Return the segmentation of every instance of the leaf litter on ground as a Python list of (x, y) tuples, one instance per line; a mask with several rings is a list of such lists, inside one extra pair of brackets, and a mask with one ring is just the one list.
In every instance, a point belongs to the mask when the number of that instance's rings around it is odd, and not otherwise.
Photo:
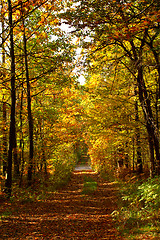
[[(0, 207), (1, 218), (0, 225), (0, 239), (52, 239), (82, 239), (86, 240), (93, 239), (110, 239), (117, 240), (122, 238), (115, 227), (111, 214), (116, 208), (117, 194), (116, 196), (117, 188), (117, 184), (106, 182), (97, 176), (99, 175), (92, 171), (74, 171), (72, 174), (69, 184), (58, 191), (50, 192), (48, 196), (46, 191), (46, 198), (31, 198), (32, 201), (18, 201), (18, 199), (11, 202), (9, 201), (3, 201)], [(90, 194), (83, 195), (82, 192), (84, 185), (88, 180), (92, 189), (94, 184), (94, 191)]]

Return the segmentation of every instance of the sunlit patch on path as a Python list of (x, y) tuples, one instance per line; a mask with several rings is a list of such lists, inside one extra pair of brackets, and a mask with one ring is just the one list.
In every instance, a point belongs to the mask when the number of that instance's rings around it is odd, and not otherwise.
[(92, 168), (88, 165), (77, 165), (74, 170), (75, 172), (80, 171), (88, 171), (92, 172)]
[[(108, 183), (99, 178), (97, 174), (90, 169), (84, 170), (75, 170), (67, 187), (60, 190), (54, 193), (50, 197), (43, 200), (23, 204), (19, 203), (13, 203), (10, 207), (12, 210), (12, 214), (7, 217), (1, 219), (0, 226), (0, 239), (35, 239), (39, 240), (44, 239), (48, 240), (57, 239), (83, 239), (81, 240), (97, 239), (104, 240), (102, 239), (115, 240), (122, 239), (115, 228), (112, 220), (111, 213), (116, 208), (116, 194), (117, 188), (115, 183)], [(86, 177), (90, 177), (97, 182), (97, 190), (91, 194), (86, 195), (82, 194), (83, 183)]]

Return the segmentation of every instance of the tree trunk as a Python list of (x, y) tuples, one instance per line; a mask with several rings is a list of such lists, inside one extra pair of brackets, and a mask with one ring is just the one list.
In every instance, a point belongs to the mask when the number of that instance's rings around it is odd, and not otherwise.
[(160, 96), (160, 66), (159, 55), (159, 51), (156, 50), (156, 48), (154, 48), (154, 39), (155, 41), (157, 36), (158, 38), (158, 31), (153, 38), (150, 36), (149, 35), (148, 30), (146, 30), (148, 37), (149, 40), (150, 38), (150, 42), (146, 42), (150, 48), (153, 53), (156, 63), (156, 67), (158, 74), (157, 86), (156, 97), (156, 125), (152, 120), (152, 128), (151, 130), (149, 125), (148, 127), (148, 131), (153, 132), (152, 137), (154, 142), (154, 146), (156, 154), (156, 161), (157, 167), (156, 171), (159, 175), (160, 173), (160, 161), (159, 144), (159, 121), (158, 117), (160, 108), (159, 104)]
[(41, 121), (39, 121), (40, 136), (41, 140), (41, 150), (42, 152), (41, 165), (40, 169), (42, 173), (43, 169), (44, 169), (44, 174), (46, 177), (47, 173), (47, 165), (46, 161), (45, 150), (44, 140), (43, 125), (42, 127), (43, 120)]
[(8, 196), (9, 197), (11, 196), (12, 186), (12, 152), (15, 146), (16, 135), (15, 120), (15, 114), (16, 98), (15, 79), (15, 57), (14, 50), (13, 31), (12, 12), (12, 7), (11, 0), (8, 0), (9, 19), (9, 25), (10, 33), (9, 31), (10, 39), (10, 48), (11, 66), (11, 110), (10, 121), (9, 140), (9, 147), (8, 156), (7, 173), (7, 177), (5, 187), (7, 188), (5, 189)]
[(19, 187), (21, 187), (22, 183), (23, 176), (24, 170), (25, 159), (24, 158), (24, 142), (22, 139), (21, 144), (21, 171), (20, 176)]
[(159, 95), (159, 83), (157, 83), (156, 88), (156, 95), (155, 108), (156, 114), (155, 112), (156, 120), (157, 129), (159, 129), (159, 98), (160, 100)]
[[(2, 129), (3, 139), (2, 147), (3, 151), (2, 157), (3, 161), (3, 176), (5, 176), (7, 169), (7, 145), (8, 147), (7, 140), (7, 117), (6, 102), (3, 96), (3, 108), (2, 106), (3, 112), (3, 125)], [(3, 0), (1, 2), (1, 15), (2, 37), (2, 67), (4, 63), (5, 65), (5, 58), (4, 41), (5, 37), (4, 32), (4, 19), (3, 4)]]
[(19, 157), (21, 165), (21, 171), (20, 176), (19, 187), (21, 187), (23, 175), (24, 169), (24, 162), (25, 164), (24, 157), (24, 147), (23, 132), (23, 120), (22, 116), (23, 106), (23, 84), (22, 82), (22, 87), (20, 107), (20, 117), (19, 115), (20, 119), (20, 147), (19, 145), (21, 152), (20, 150), (20, 155)]
[(3, 102), (3, 130), (2, 128), (3, 134), (3, 142), (2, 146), (3, 152), (3, 158), (2, 156), (3, 160), (3, 176), (5, 176), (7, 169), (7, 133), (6, 126), (7, 128), (6, 124), (7, 126), (6, 121), (7, 121), (6, 116), (7, 116), (6, 113), (6, 102)]
[(134, 173), (135, 167), (135, 141), (134, 136), (132, 140), (133, 146), (132, 150), (133, 148), (133, 155), (132, 159), (133, 171)]
[(17, 141), (15, 136), (14, 147), (13, 152), (14, 166), (14, 178), (17, 179), (18, 178), (20, 174), (19, 169), (19, 163), (17, 151)]
[(4, 45), (5, 37), (5, 33), (4, 18), (4, 11), (3, 0), (1, 0), (1, 22), (2, 26), (1, 24), (2, 28), (2, 63), (5, 63), (5, 52)]
[[(139, 174), (143, 172), (142, 156), (141, 151), (140, 135), (140, 130), (138, 124), (139, 126), (139, 121), (138, 106), (138, 102), (136, 98), (135, 103), (135, 114), (136, 130), (135, 128), (136, 132), (136, 143), (137, 159), (137, 170)], [(136, 86), (134, 90), (135, 94), (135, 97), (137, 97), (137, 93)]]
[[(150, 99), (149, 98), (146, 87), (144, 82), (143, 75), (143, 70), (142, 65), (139, 65), (138, 68), (138, 73), (137, 80), (139, 92), (139, 97), (143, 111), (145, 120), (146, 122), (146, 126), (149, 138), (151, 137), (154, 144), (154, 147), (156, 155), (156, 160), (157, 168), (156, 170), (157, 174), (160, 174), (160, 162), (159, 143), (159, 139), (157, 126), (154, 119), (151, 107)], [(152, 153), (150, 153), (151, 155), (152, 157)]]
[(150, 135), (148, 136), (149, 140), (148, 138), (149, 144), (150, 158), (150, 176), (151, 178), (155, 176), (155, 167), (154, 152), (154, 146), (153, 141), (151, 136)]
[(30, 85), (29, 76), (28, 63), (27, 46), (27, 41), (25, 33), (25, 28), (24, 19), (23, 22), (23, 46), (24, 50), (25, 64), (26, 80), (27, 84), (27, 96), (28, 114), (29, 132), (29, 155), (28, 172), (28, 186), (31, 186), (32, 182), (33, 164), (33, 153), (34, 149), (33, 142), (33, 121), (31, 107), (31, 102)]

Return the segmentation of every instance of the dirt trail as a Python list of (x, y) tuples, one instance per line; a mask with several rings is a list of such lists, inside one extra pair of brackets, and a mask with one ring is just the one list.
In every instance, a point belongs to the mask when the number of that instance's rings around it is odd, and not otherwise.
[[(117, 240), (121, 238), (114, 227), (110, 213), (116, 208), (116, 196), (115, 192), (117, 191), (115, 183), (108, 183), (99, 179), (96, 173), (90, 170), (91, 171), (74, 171), (72, 174), (71, 180), (67, 187), (58, 191), (45, 200), (25, 203), (16, 203), (12, 204), (13, 213), (7, 217), (1, 219), (0, 224), (0, 239), (26, 239), (30, 240), (39, 239), (49, 240), (58, 239), (77, 239), (81, 240), (98, 239), (102, 240), (103, 239)], [(90, 195), (84, 195), (81, 193), (85, 176), (89, 176), (99, 184), (96, 192)]]

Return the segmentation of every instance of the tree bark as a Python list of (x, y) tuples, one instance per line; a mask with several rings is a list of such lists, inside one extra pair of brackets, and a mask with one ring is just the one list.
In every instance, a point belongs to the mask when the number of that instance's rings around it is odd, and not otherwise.
[(7, 115), (6, 110), (6, 102), (3, 102), (3, 130), (2, 128), (3, 134), (3, 142), (2, 146), (3, 152), (3, 176), (5, 176), (7, 169), (7, 131), (6, 129), (7, 125), (6, 127), (7, 123), (6, 125), (7, 118), (6, 120)]
[(148, 138), (149, 144), (150, 160), (150, 176), (151, 178), (155, 176), (155, 167), (154, 152), (154, 144), (151, 136), (149, 134)]
[(20, 117), (19, 115), (20, 119), (20, 145), (19, 147), (21, 151), (20, 150), (20, 155), (19, 157), (21, 165), (21, 170), (20, 174), (19, 187), (21, 187), (23, 175), (24, 169), (24, 165), (25, 161), (24, 160), (24, 147), (23, 132), (23, 120), (22, 116), (23, 106), (23, 84), (22, 82), (22, 87), (20, 107)]
[(33, 166), (33, 153), (34, 149), (33, 142), (33, 122), (31, 106), (31, 101), (30, 84), (29, 76), (28, 63), (27, 45), (27, 41), (25, 33), (25, 29), (24, 18), (23, 21), (23, 46), (24, 50), (25, 64), (26, 80), (27, 86), (27, 100), (28, 114), (29, 132), (29, 155), (28, 172), (28, 186), (31, 186), (32, 182)]
[[(7, 117), (6, 102), (4, 98), (4, 95), (3, 97), (3, 108), (2, 106), (3, 112), (3, 125), (2, 129), (3, 135), (3, 141), (2, 145), (3, 153), (2, 157), (3, 161), (3, 176), (5, 176), (7, 169), (7, 145), (8, 147), (7, 138)], [(4, 41), (5, 37), (4, 30), (4, 19), (3, 4), (3, 0), (1, 0), (1, 18), (2, 34), (2, 65), (5, 64), (5, 58)]]
[(40, 166), (41, 164), (40, 168), (41, 172), (42, 172), (44, 168), (44, 173), (46, 177), (47, 173), (47, 164), (46, 160), (45, 151), (44, 138), (43, 127), (42, 123), (43, 125), (43, 119), (42, 122), (40, 120), (39, 123), (40, 134), (41, 142), (41, 147), (42, 155), (41, 162)]
[[(150, 139), (151, 136), (153, 142), (156, 155), (156, 163), (157, 165), (156, 172), (159, 176), (160, 172), (160, 161), (159, 142), (159, 135), (157, 125), (153, 116), (151, 104), (147, 90), (144, 80), (143, 75), (143, 64), (142, 53), (143, 49), (146, 39), (148, 30), (146, 29), (144, 33), (143, 39), (141, 41), (141, 45), (137, 54), (137, 50), (132, 39), (130, 42), (132, 49), (132, 50), (134, 57), (135, 65), (137, 72), (137, 79), (138, 92), (139, 98), (143, 112), (145, 121), (146, 123), (146, 127), (148, 135), (148, 139)], [(150, 156), (152, 156), (152, 152), (151, 151)], [(150, 147), (150, 142), (149, 145)]]
[[(157, 174), (160, 174), (160, 162), (159, 143), (159, 139), (157, 126), (154, 119), (151, 107), (150, 99), (149, 98), (145, 84), (143, 78), (143, 69), (141, 64), (138, 68), (138, 73), (137, 80), (139, 91), (139, 97), (143, 111), (145, 120), (146, 122), (146, 126), (149, 138), (151, 137), (154, 144), (154, 147), (156, 155), (156, 160), (157, 168), (156, 170)], [(151, 155), (152, 157), (152, 153), (150, 153)]]
[(15, 56), (14, 49), (13, 30), (12, 11), (12, 5), (11, 0), (8, 0), (9, 21), (9, 25), (10, 33), (9, 32), (10, 39), (10, 49), (11, 67), (11, 110), (10, 121), (9, 140), (8, 161), (7, 164), (7, 177), (5, 186), (6, 188), (5, 190), (9, 198), (11, 196), (12, 186), (12, 152), (15, 146), (16, 135), (15, 118), (15, 114), (16, 98), (15, 79)]
[(2, 26), (1, 24), (2, 28), (2, 63), (5, 63), (5, 53), (4, 44), (5, 38), (5, 34), (4, 31), (5, 33), (4, 19), (4, 15), (3, 8), (4, 8), (3, 4), (3, 0), (1, 0), (1, 22)]
[[(136, 130), (136, 144), (137, 160), (137, 170), (140, 175), (143, 171), (142, 157), (141, 150), (140, 135), (140, 130), (138, 124), (139, 126), (139, 121), (138, 106), (138, 102), (136, 98), (135, 103), (135, 114)], [(135, 86), (134, 93), (135, 91), (135, 98), (137, 95), (137, 91)]]

